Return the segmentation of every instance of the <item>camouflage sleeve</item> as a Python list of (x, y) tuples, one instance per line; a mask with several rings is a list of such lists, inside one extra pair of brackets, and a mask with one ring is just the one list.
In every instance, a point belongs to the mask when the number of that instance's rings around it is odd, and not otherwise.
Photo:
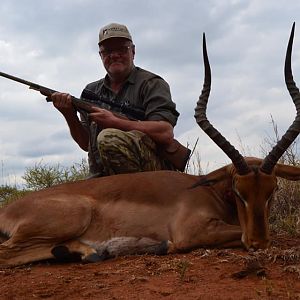
[(162, 120), (167, 121), (172, 124), (172, 127), (176, 125), (179, 114), (176, 109), (176, 104), (172, 101), (170, 89), (168, 83), (160, 77), (156, 77), (146, 81), (142, 89), (142, 94), (143, 104), (145, 108), (145, 112), (146, 120), (158, 121)]

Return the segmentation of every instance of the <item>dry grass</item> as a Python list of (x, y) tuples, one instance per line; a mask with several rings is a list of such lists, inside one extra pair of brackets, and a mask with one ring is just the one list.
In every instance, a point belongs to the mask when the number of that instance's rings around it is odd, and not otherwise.
[(272, 206), (270, 218), (271, 229), (277, 233), (285, 232), (291, 235), (296, 235), (300, 234), (300, 182), (294, 182), (283, 179), (278, 179), (278, 183), (279, 189), (275, 197), (274, 202)]
[[(277, 192), (272, 206), (270, 218), (271, 230), (277, 233), (287, 233), (291, 235), (296, 235), (300, 234), (300, 181), (289, 181), (278, 177), (278, 192)], [(280, 163), (300, 167), (300, 159), (297, 151), (298, 147), (298, 140), (296, 139), (285, 152), (278, 162)], [(280, 135), (276, 122), (271, 115), (271, 122), (273, 130), (273, 137), (269, 136), (265, 138), (264, 143), (261, 149), (264, 157), (281, 138), (281, 133)]]

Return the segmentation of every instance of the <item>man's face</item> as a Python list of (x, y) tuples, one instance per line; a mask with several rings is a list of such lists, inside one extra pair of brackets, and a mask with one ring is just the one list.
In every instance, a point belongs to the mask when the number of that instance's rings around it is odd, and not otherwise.
[(101, 57), (104, 66), (107, 72), (112, 79), (126, 79), (131, 71), (133, 67), (133, 63), (135, 51), (134, 46), (131, 41), (124, 38), (110, 38), (102, 43), (99, 48), (99, 53)]

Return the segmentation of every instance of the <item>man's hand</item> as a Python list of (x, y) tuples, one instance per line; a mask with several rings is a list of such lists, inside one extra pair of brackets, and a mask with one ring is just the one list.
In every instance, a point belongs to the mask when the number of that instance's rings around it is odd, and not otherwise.
[(72, 96), (70, 95), (71, 94), (65, 93), (56, 92), (51, 95), (51, 99), (55, 108), (57, 108), (64, 116), (74, 114), (76, 114), (76, 111), (73, 106), (72, 101)]
[(89, 139), (89, 134), (82, 125), (77, 115), (77, 113), (72, 103), (72, 97), (69, 93), (65, 93), (56, 92), (51, 95), (51, 99), (55, 108), (57, 108), (64, 116), (68, 124), (71, 134), (73, 138), (77, 143), (84, 151), (88, 151)]
[(110, 111), (106, 110), (107, 109), (102, 109), (98, 107), (93, 107), (93, 112), (92, 112), (89, 114), (89, 118), (90, 120), (95, 122), (96, 123), (102, 128), (116, 128), (116, 123), (121, 119), (118, 117)]

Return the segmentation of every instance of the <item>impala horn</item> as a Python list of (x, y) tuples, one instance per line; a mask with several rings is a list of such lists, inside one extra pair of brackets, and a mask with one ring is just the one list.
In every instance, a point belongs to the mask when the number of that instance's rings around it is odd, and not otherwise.
[(204, 68), (205, 72), (203, 88), (195, 109), (195, 115), (196, 121), (203, 131), (216, 143), (231, 160), (238, 174), (244, 175), (250, 172), (250, 169), (244, 158), (221, 134), (218, 130), (214, 128), (212, 124), (211, 125), (206, 116), (207, 104), (211, 88), (211, 73), (209, 61), (206, 48), (206, 44), (205, 33), (203, 35), (203, 50)]
[(294, 121), (290, 127), (265, 158), (262, 163), (260, 169), (263, 172), (267, 174), (271, 174), (274, 167), (280, 158), (297, 137), (299, 133), (300, 129), (300, 97), (299, 90), (296, 85), (293, 79), (292, 71), (291, 66), (291, 58), (295, 27), (295, 22), (293, 24), (288, 44), (285, 61), (285, 69), (284, 67), (285, 80), (287, 88), (295, 105), (297, 113)]

